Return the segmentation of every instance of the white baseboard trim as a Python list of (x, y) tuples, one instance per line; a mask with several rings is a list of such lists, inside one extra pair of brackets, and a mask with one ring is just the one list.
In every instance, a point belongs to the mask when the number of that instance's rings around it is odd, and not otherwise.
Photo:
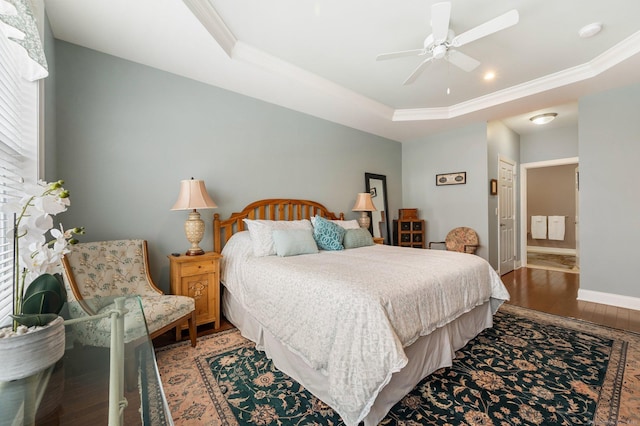
[(527, 246), (527, 252), (538, 253), (554, 254), (571, 255), (576, 255), (576, 249), (566, 248), (545, 247), (539, 246)]
[(578, 292), (577, 300), (587, 301), (590, 302), (615, 306), (629, 309), (640, 310), (640, 298), (601, 292), (589, 290), (579, 289)]

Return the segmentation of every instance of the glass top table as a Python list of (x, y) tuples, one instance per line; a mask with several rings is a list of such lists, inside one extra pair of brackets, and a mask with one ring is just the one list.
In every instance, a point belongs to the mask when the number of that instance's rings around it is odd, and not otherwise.
[[(174, 425), (165, 398), (155, 360), (155, 353), (150, 339), (139, 299), (134, 297), (127, 300), (123, 324), (127, 334), (136, 336), (124, 345), (124, 338), (119, 339), (121, 343), (111, 344), (107, 347), (79, 345), (74, 335), (83, 322), (108, 320), (121, 316), (110, 311), (95, 317), (86, 317), (83, 321), (69, 320), (66, 308), (62, 315), (65, 319), (65, 353), (59, 361), (27, 377), (10, 381), (0, 381), (0, 426), (37, 425), (160, 425)], [(124, 334), (115, 330), (115, 336)]]

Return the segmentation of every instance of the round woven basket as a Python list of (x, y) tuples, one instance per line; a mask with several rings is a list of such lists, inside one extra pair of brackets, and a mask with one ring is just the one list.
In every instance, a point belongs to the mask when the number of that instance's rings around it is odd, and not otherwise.
[(64, 355), (65, 347), (65, 330), (63, 318), (60, 316), (46, 326), (22, 335), (0, 338), (0, 381), (9, 381), (24, 378), (44, 369), (55, 363)]

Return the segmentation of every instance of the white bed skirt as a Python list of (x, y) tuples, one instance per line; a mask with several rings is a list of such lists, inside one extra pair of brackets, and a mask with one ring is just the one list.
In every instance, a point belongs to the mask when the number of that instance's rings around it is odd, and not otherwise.
[[(391, 380), (378, 394), (374, 404), (363, 421), (365, 426), (375, 426), (383, 419), (391, 408), (416, 386), (424, 377), (441, 368), (451, 366), (457, 350), (461, 348), (481, 331), (494, 325), (490, 302), (486, 302), (448, 324), (419, 339), (404, 350), (410, 362), (401, 370), (393, 374)], [(297, 381), (318, 398), (324, 401), (329, 400), (326, 376), (312, 368), (297, 355), (291, 352), (260, 324), (228, 290), (224, 287), (222, 306), (225, 317), (240, 330), (244, 337), (256, 343), (256, 347), (264, 352), (274, 363), (277, 368)]]

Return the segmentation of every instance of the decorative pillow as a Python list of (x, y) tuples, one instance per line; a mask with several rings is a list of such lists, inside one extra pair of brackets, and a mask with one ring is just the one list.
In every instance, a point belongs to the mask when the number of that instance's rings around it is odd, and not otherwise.
[(252, 242), (254, 255), (259, 257), (275, 255), (276, 251), (272, 234), (274, 229), (303, 229), (312, 230), (313, 228), (310, 221), (306, 219), (302, 220), (288, 221), (256, 220), (242, 219), (247, 226)]
[[(357, 220), (353, 219), (355, 220), (330, 220), (330, 222), (334, 223), (339, 225), (345, 229), (357, 229), (360, 227)], [(312, 225), (315, 227), (316, 226), (315, 224), (316, 216), (315, 216), (311, 218)]]
[(372, 237), (368, 230), (364, 228), (360, 228), (356, 229), (347, 229), (343, 239), (343, 244), (345, 249), (355, 248), (374, 245), (374, 242)]
[(313, 229), (313, 236), (319, 248), (323, 250), (330, 250), (335, 251), (344, 249), (342, 242), (346, 230), (340, 226), (320, 216), (315, 216), (315, 225)]
[(273, 238), (277, 255), (282, 257), (289, 256), (294, 256), (304, 254), (318, 253), (319, 251), (313, 236), (313, 232), (311, 230), (301, 229), (292, 229), (288, 230), (273, 230)]

